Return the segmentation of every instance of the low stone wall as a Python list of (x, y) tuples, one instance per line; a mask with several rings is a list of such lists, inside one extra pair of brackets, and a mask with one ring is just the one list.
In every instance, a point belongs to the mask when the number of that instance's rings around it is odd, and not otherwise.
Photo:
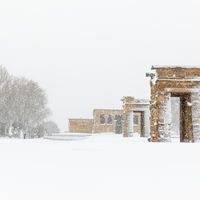
[(92, 133), (93, 127), (93, 120), (91, 119), (69, 119), (69, 132), (74, 133)]

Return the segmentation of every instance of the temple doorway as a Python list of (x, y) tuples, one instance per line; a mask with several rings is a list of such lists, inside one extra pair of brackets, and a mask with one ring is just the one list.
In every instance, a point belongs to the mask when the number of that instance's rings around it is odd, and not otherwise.
[(192, 118), (191, 99), (191, 94), (187, 93), (171, 93), (171, 138), (172, 140), (176, 140), (182, 142), (187, 142), (193, 140), (192, 125)]

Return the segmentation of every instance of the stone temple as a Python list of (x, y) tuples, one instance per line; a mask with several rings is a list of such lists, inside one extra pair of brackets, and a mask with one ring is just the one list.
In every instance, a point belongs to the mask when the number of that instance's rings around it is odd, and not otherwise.
[(150, 141), (157, 142), (169, 142), (173, 140), (177, 140), (181, 142), (198, 142), (200, 139), (200, 67), (188, 66), (152, 66), (151, 73), (147, 73), (146, 76), (151, 78), (150, 84), (151, 88), (150, 113)]

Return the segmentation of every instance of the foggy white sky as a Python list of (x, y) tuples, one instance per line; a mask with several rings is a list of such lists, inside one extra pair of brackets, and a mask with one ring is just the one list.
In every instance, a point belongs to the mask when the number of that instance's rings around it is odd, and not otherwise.
[(0, 64), (6, 67), (11, 74), (22, 76), (35, 80), (46, 90), (49, 98), (49, 106), (53, 113), (52, 117), (63, 131), (67, 129), (67, 118), (78, 117), (92, 117), (92, 109), (97, 108), (121, 108), (121, 96), (130, 95), (139, 98), (149, 98), (149, 79), (145, 77), (145, 73), (150, 70), (151, 64), (167, 64), (200, 65), (200, 22), (199, 1), (169, 0), (165, 1), (155, 0), (85, 0), (0, 0)]

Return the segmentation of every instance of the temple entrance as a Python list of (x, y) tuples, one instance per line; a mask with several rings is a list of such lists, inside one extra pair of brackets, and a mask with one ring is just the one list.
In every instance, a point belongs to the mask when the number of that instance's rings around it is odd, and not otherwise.
[(192, 125), (192, 118), (191, 99), (191, 94), (187, 93), (171, 93), (171, 113), (172, 117), (171, 124), (171, 139), (173, 140), (177, 140), (181, 142), (186, 142), (191, 141), (193, 140)]
[[(168, 66), (152, 66), (151, 73), (147, 73), (147, 77), (151, 77), (150, 87), (151, 85), (150, 115), (151, 113), (150, 120), (151, 138), (148, 140), (154, 142), (171, 142), (171, 136), (179, 137), (178, 138), (180, 142), (200, 142), (200, 67), (192, 66)], [(173, 107), (172, 106), (174, 100), (178, 105)], [(177, 99), (173, 99), (174, 96)]]

